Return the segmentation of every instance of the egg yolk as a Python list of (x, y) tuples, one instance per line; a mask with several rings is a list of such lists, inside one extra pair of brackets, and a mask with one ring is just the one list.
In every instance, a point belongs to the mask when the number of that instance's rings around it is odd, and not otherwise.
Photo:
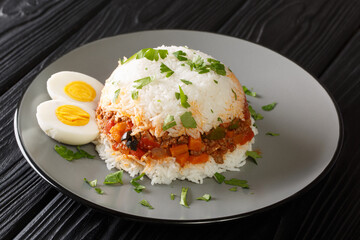
[(58, 119), (63, 123), (67, 125), (74, 126), (82, 126), (86, 125), (89, 121), (90, 119), (90, 115), (85, 111), (81, 108), (73, 105), (63, 105), (58, 107), (55, 111), (55, 113)]
[(71, 82), (65, 86), (64, 90), (67, 95), (71, 98), (78, 101), (84, 102), (88, 102), (93, 101), (96, 96), (96, 92), (92, 86), (82, 81), (73, 81), (75, 82)]

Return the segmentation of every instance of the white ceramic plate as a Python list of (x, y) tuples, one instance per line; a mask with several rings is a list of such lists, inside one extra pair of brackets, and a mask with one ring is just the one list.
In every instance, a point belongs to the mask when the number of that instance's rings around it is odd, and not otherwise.
[[(100, 40), (83, 46), (63, 56), (49, 66), (36, 77), (24, 94), (15, 116), (15, 132), (19, 146), (31, 166), (44, 178), (60, 190), (74, 199), (99, 209), (135, 219), (177, 223), (201, 223), (234, 219), (265, 210), (295, 196), (314, 183), (329, 170), (338, 154), (342, 141), (342, 125), (334, 102), (325, 89), (309, 74), (300, 67), (277, 53), (255, 44), (236, 38), (204, 32), (171, 30), (161, 30), (126, 34)], [(251, 189), (234, 192), (228, 190), (232, 186), (216, 183), (214, 179), (207, 179), (200, 185), (185, 181), (176, 181), (170, 185), (151, 185), (149, 180), (145, 179), (142, 183), (147, 187), (141, 194), (134, 191), (127, 173), (124, 177), (124, 186), (100, 186), (104, 191), (105, 195), (99, 195), (84, 182), (83, 178), (103, 180), (109, 172), (104, 163), (98, 156), (93, 160), (83, 159), (69, 162), (61, 158), (53, 149), (56, 142), (45, 135), (38, 126), (35, 115), (37, 104), (50, 99), (46, 90), (46, 80), (55, 72), (67, 70), (81, 72), (94, 77), (104, 82), (115, 68), (120, 57), (129, 56), (143, 48), (164, 45), (184, 45), (207, 53), (229, 66), (243, 85), (253, 88), (259, 94), (259, 98), (248, 97), (251, 105), (265, 117), (257, 122), (259, 133), (256, 137), (255, 147), (261, 150), (263, 158), (258, 160), (258, 165), (249, 162), (238, 172), (228, 172), (224, 174), (228, 179), (233, 177), (248, 180)], [(190, 187), (188, 198), (190, 209), (179, 205), (181, 187)], [(260, 107), (273, 102), (279, 103), (272, 112), (263, 112)], [(211, 194), (212, 200), (208, 202), (195, 200), (206, 193)], [(142, 199), (146, 199), (155, 209), (151, 210), (138, 204)], [(265, 136), (266, 131), (281, 133), (278, 137)], [(93, 144), (84, 147), (91, 153), (96, 154)], [(170, 193), (177, 194), (175, 200), (170, 199)]]

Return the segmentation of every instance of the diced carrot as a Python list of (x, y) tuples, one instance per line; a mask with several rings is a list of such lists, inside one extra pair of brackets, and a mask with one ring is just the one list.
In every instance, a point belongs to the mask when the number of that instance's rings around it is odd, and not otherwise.
[(189, 150), (197, 151), (201, 151), (203, 147), (203, 144), (201, 138), (197, 138), (197, 139), (190, 137), (189, 140), (188, 146)]
[(176, 157), (181, 154), (188, 152), (188, 148), (187, 144), (183, 144), (179, 145), (176, 145), (170, 148), (171, 155), (174, 157)]
[(242, 145), (246, 143), (246, 138), (245, 138), (246, 136), (242, 134), (237, 134), (239, 135), (235, 135), (233, 138), (233, 142), (236, 144), (238, 144)]
[(182, 168), (185, 165), (189, 158), (189, 152), (184, 152), (186, 153), (181, 154), (176, 157), (176, 162), (178, 162)]
[(110, 129), (110, 133), (112, 137), (116, 142), (120, 143), (122, 135), (126, 132), (127, 124), (125, 122), (121, 122), (116, 124)]
[(234, 136), (234, 131), (227, 131), (226, 133), (226, 137), (231, 138)]
[(204, 153), (203, 154), (196, 156), (190, 156), (189, 158), (189, 162), (193, 164), (198, 164), (207, 162), (209, 158), (209, 155)]

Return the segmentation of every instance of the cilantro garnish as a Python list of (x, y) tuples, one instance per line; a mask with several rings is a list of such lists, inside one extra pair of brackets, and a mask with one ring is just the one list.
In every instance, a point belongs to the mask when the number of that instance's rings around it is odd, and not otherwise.
[(181, 51), (174, 52), (173, 55), (180, 61), (184, 61), (189, 60), (185, 57), (183, 56), (186, 56), (186, 53), (180, 50)]
[(119, 95), (121, 89), (117, 89), (114, 93), (114, 96), (112, 100), (112, 103), (115, 103)]
[(122, 66), (126, 61), (126, 57), (121, 58), (123, 59), (119, 58), (119, 62), (121, 63)]
[(228, 190), (235, 192), (237, 191), (237, 187), (233, 187)]
[(203, 200), (207, 202), (211, 200), (211, 195), (209, 194), (205, 194), (201, 197), (195, 198), (198, 200)]
[(256, 113), (254, 109), (249, 105), (248, 108), (251, 115), (254, 119), (255, 120), (262, 120), (264, 118), (260, 113)]
[(131, 96), (133, 100), (137, 100), (138, 98), (138, 93), (140, 92), (136, 91), (132, 91), (131, 94)]
[(92, 187), (96, 187), (97, 183), (97, 179), (93, 180), (94, 181), (89, 181), (85, 178), (84, 177), (84, 181)]
[(264, 135), (274, 136), (278, 136), (281, 134), (276, 133), (268, 132)]
[(77, 146), (77, 152), (74, 153), (74, 152), (68, 149), (64, 146), (61, 146), (55, 145), (54, 149), (60, 156), (69, 161), (76, 160), (74, 159), (87, 158), (92, 159), (96, 156), (91, 155), (85, 151), (81, 149), (80, 150), (80, 146)]
[(176, 195), (172, 193), (170, 195), (171, 200), (174, 200)]
[(257, 162), (256, 159), (258, 158), (262, 158), (262, 156), (255, 151), (246, 151), (246, 156), (250, 157), (250, 161), (251, 159), (257, 166)]
[(105, 192), (100, 188), (94, 188), (97, 193), (101, 195)]
[(185, 108), (189, 108), (190, 106), (190, 105), (187, 101), (188, 98), (187, 95), (185, 95), (181, 87), (179, 85), (180, 97), (181, 105)]
[(149, 208), (150, 209), (154, 209), (147, 200), (144, 199), (139, 202), (139, 203), (144, 206)]
[(180, 79), (181, 81), (187, 85), (193, 84), (192, 83), (192, 82), (182, 79)]
[(210, 109), (212, 114), (213, 113), (214, 113), (212, 109)]
[(257, 93), (249, 89), (245, 86), (243, 86), (243, 90), (245, 94), (253, 97), (256, 97), (257, 94), (255, 94)]
[(180, 121), (181, 119), (182, 125), (186, 128), (196, 128), (197, 126), (195, 119), (192, 117), (192, 113), (190, 112), (186, 112), (180, 116)]
[(217, 172), (214, 174), (214, 176), (215, 180), (220, 184), (225, 180), (225, 176), (224, 176), (221, 174)]
[(188, 60), (186, 63), (189, 65), (191, 70), (193, 70), (193, 69), (199, 73), (199, 74), (203, 74), (209, 72), (208, 66), (204, 63), (204, 60), (199, 56), (195, 56), (192, 61)]
[(235, 98), (235, 100), (237, 100), (237, 96), (236, 92), (232, 89), (231, 89), (234, 94)]
[(168, 68), (165, 64), (161, 63), (160, 70), (161, 73), (166, 73), (166, 76), (167, 78), (171, 76), (174, 72), (175, 71), (172, 71), (169, 67)]
[(229, 180), (224, 180), (224, 183), (230, 185), (237, 186), (248, 189), (249, 187), (249, 186), (246, 180), (241, 180), (239, 179), (233, 178)]
[(121, 169), (120, 171), (119, 171), (109, 174), (105, 177), (104, 184), (105, 184), (109, 185), (118, 183), (123, 184), (122, 180), (123, 172)]
[(180, 98), (180, 93), (176, 92), (175, 93), (175, 97), (178, 101)]
[(225, 76), (226, 74), (225, 66), (224, 65), (220, 63), (220, 61), (214, 59), (208, 58), (207, 60), (210, 64), (210, 69), (217, 73), (217, 74)]
[(181, 196), (180, 204), (186, 207), (189, 207), (187, 202), (187, 198), (185, 197), (187, 197), (187, 193), (189, 188), (182, 187)]
[(158, 61), (159, 57), (163, 59), (167, 57), (168, 53), (168, 50), (158, 49), (149, 48), (145, 48), (134, 54), (134, 55), (124, 62), (125, 63), (126, 63), (134, 59), (140, 59), (145, 57), (146, 58), (151, 61), (156, 60), (154, 61)]
[(143, 189), (145, 189), (145, 186), (142, 185), (137, 182), (139, 180), (146, 174), (144, 173), (142, 173), (142, 174), (135, 178), (130, 181), (131, 184), (135, 187), (134, 190), (138, 193), (142, 192)]
[(223, 123), (222, 119), (219, 117), (218, 116), (217, 121), (218, 121), (222, 123)]
[(217, 84), (218, 84), (218, 81), (216, 80), (212, 80)]
[(277, 104), (278, 103), (274, 102), (273, 103), (263, 106), (262, 107), (263, 110), (266, 111), (270, 111), (274, 109)]
[(167, 116), (164, 121), (163, 126), (163, 128), (161, 128), (165, 131), (168, 130), (168, 129), (173, 127), (176, 126), (176, 123), (174, 119), (174, 116), (170, 115), (167, 115)]
[(134, 81), (135, 84), (136, 82), (136, 84), (132, 86), (137, 89), (142, 89), (143, 87), (147, 85), (153, 81), (155, 77), (154, 76), (150, 76), (148, 77), (142, 78)]

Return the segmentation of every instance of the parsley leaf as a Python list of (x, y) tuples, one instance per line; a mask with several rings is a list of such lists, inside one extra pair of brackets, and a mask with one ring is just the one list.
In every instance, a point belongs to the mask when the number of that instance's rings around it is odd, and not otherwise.
[(183, 56), (186, 56), (186, 53), (180, 50), (181, 51), (174, 52), (173, 55), (180, 61), (184, 61), (189, 60), (185, 57)]
[(126, 61), (126, 57), (121, 58), (123, 59), (119, 58), (119, 62), (121, 63), (122, 66)]
[(193, 69), (199, 73), (199, 74), (203, 74), (209, 72), (208, 66), (204, 63), (204, 60), (199, 56), (195, 56), (192, 61), (188, 60), (186, 63), (189, 65), (191, 70), (193, 70)]
[(185, 108), (189, 108), (190, 106), (190, 105), (187, 101), (188, 98), (187, 95), (185, 95), (181, 87), (179, 85), (180, 97), (181, 105)]
[(218, 84), (218, 81), (216, 80), (212, 80), (217, 84)]
[(178, 101), (180, 98), (180, 93), (176, 92), (175, 93), (175, 97)]
[(256, 113), (254, 109), (249, 105), (248, 108), (251, 115), (254, 119), (255, 120), (262, 120), (264, 118), (260, 113)]
[(180, 121), (181, 119), (182, 125), (186, 128), (196, 128), (197, 126), (195, 119), (192, 117), (192, 113), (190, 112), (186, 112), (180, 116)]
[(207, 202), (211, 200), (211, 195), (209, 194), (205, 194), (201, 197), (195, 198), (198, 200), (203, 200)]
[(117, 89), (114, 93), (114, 96), (112, 100), (112, 103), (116, 103), (116, 99), (117, 100), (121, 89)]
[(105, 192), (100, 188), (95, 188), (95, 191), (99, 194), (101, 195)]
[(273, 103), (263, 106), (262, 107), (263, 110), (266, 111), (270, 111), (274, 109), (277, 104), (278, 103), (274, 102)]
[(149, 208), (150, 209), (154, 209), (147, 200), (144, 199), (139, 202), (139, 203), (144, 206)]
[(182, 79), (180, 79), (181, 81), (187, 85), (193, 84), (192, 83), (192, 82)]
[(136, 91), (132, 91), (131, 94), (131, 96), (133, 100), (137, 100), (138, 98), (138, 93), (140, 92)]
[(221, 174), (217, 172), (214, 174), (214, 176), (215, 180), (220, 184), (225, 180), (225, 176), (224, 176)]
[(172, 193), (170, 195), (171, 200), (174, 200), (176, 195)]
[(236, 92), (232, 89), (231, 89), (235, 96), (235, 100), (237, 100), (237, 96)]
[(245, 86), (243, 86), (243, 90), (245, 94), (250, 96), (255, 97), (257, 96), (256, 92), (253, 91), (249, 89)]
[(237, 187), (233, 187), (228, 190), (235, 192), (237, 191)]
[(118, 183), (123, 184), (122, 180), (123, 172), (121, 169), (120, 171), (119, 171), (109, 174), (105, 177), (104, 184), (105, 184), (109, 185)]
[(160, 70), (161, 73), (166, 73), (166, 76), (167, 78), (171, 76), (174, 72), (175, 71), (172, 71), (169, 67), (168, 68), (165, 64), (161, 63)]
[(160, 49), (146, 48), (139, 51), (132, 56), (127, 60), (123, 63), (126, 63), (134, 59), (140, 59), (145, 57), (146, 58), (151, 61), (156, 60), (154, 61), (158, 61), (159, 57), (163, 59), (167, 57), (168, 53), (168, 50)]
[(239, 179), (233, 178), (229, 180), (224, 180), (224, 183), (230, 185), (237, 186), (248, 189), (249, 187), (249, 186), (246, 180), (241, 180)]
[(208, 58), (207, 60), (210, 64), (210, 69), (214, 71), (215, 72), (220, 75), (225, 76), (226, 74), (225, 66), (224, 65), (220, 63), (220, 61), (214, 59)]
[(264, 135), (274, 136), (278, 136), (281, 134), (276, 133), (268, 132)]
[(168, 129), (173, 127), (176, 126), (176, 123), (174, 119), (174, 116), (170, 115), (167, 115), (167, 116), (164, 121), (163, 126), (163, 128), (161, 128), (165, 131), (168, 130)]
[(145, 189), (145, 186), (142, 185), (137, 182), (139, 180), (146, 174), (144, 173), (142, 173), (142, 174), (135, 178), (130, 181), (131, 184), (135, 187), (134, 190), (138, 193), (142, 192), (143, 189)]
[(246, 151), (246, 156), (250, 157), (250, 158), (257, 166), (257, 162), (256, 159), (258, 158), (262, 158), (261, 154), (260, 156), (256, 151)]
[(89, 181), (85, 178), (84, 177), (84, 181), (92, 187), (96, 187), (97, 183), (97, 179), (93, 180), (94, 181)]
[(141, 89), (145, 86), (152, 82), (153, 81), (155, 77), (153, 76), (151, 76), (147, 77), (133, 81), (137, 84), (133, 85), (133, 87), (137, 89)]
[(187, 202), (187, 198), (185, 197), (187, 197), (187, 193), (189, 188), (182, 187), (181, 196), (180, 204), (186, 207), (189, 207)]
[(60, 156), (69, 161), (76, 160), (74, 159), (87, 158), (92, 159), (96, 156), (91, 155), (85, 151), (81, 149), (80, 150), (80, 146), (77, 146), (77, 150), (79, 151), (75, 152), (75, 153), (66, 147), (65, 146), (61, 146), (55, 145), (54, 149)]

